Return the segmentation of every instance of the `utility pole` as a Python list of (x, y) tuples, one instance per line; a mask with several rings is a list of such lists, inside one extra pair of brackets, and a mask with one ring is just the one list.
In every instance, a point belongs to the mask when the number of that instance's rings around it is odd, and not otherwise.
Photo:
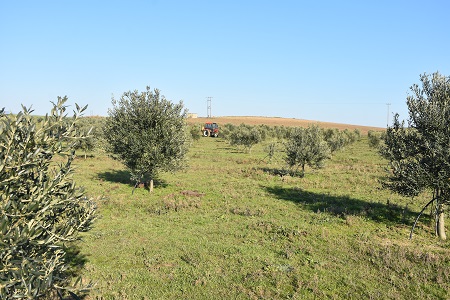
[(214, 97), (206, 97), (207, 101), (207, 117), (210, 118), (212, 117), (211, 110), (211, 99)]
[(389, 119), (390, 107), (391, 103), (386, 103), (387, 107), (387, 127), (389, 127)]

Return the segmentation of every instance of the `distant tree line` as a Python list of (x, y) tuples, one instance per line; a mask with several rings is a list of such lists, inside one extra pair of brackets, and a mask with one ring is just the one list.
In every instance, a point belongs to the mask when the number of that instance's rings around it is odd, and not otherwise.
[(297, 127), (274, 126), (262, 125), (250, 125), (244, 124), (239, 125), (227, 124), (221, 126), (221, 137), (228, 141), (231, 146), (235, 146), (250, 154), (252, 148), (257, 144), (268, 140), (272, 140), (266, 148), (267, 156), (271, 160), (278, 151), (284, 153), (283, 159), (291, 170), (291, 174), (298, 174), (304, 177), (305, 170), (305, 166), (316, 168), (322, 167), (325, 160), (331, 157), (333, 153), (340, 150), (359, 139), (362, 136), (359, 130), (349, 131), (351, 130), (325, 129), (321, 128), (317, 125), (311, 125), (307, 128)]
[[(288, 167), (292, 169), (292, 174), (304, 175), (305, 167), (319, 168), (323, 166), (326, 159), (330, 158), (332, 154), (357, 141), (361, 136), (360, 130), (356, 129), (352, 131), (347, 129), (341, 130), (334, 128), (321, 128), (316, 125), (311, 125), (307, 128), (284, 126), (252, 125), (244, 124), (236, 125), (228, 123), (220, 126), (220, 137), (225, 140), (232, 146), (249, 154), (255, 145), (265, 142), (270, 141), (266, 148), (267, 156), (271, 159), (277, 154), (284, 154), (283, 158)], [(88, 153), (95, 153), (94, 150), (102, 150), (112, 152), (111, 143), (105, 135), (109, 136), (109, 140), (115, 134), (114, 130), (107, 129), (107, 123), (112, 117), (81, 117), (77, 125), (80, 132), (89, 133), (88, 137), (78, 142), (75, 147), (86, 160)], [(171, 129), (170, 137), (175, 132), (185, 132), (178, 136), (177, 140), (182, 140), (189, 145), (201, 138), (201, 132), (198, 124), (187, 125), (180, 122), (179, 127), (187, 127), (182, 130)], [(376, 132), (369, 132), (368, 138), (370, 146), (377, 147), (382, 143), (382, 133)], [(134, 121), (134, 128), (142, 120), (144, 126), (149, 126), (144, 124), (146, 119), (144, 116), (140, 116), (139, 121)], [(129, 132), (129, 134), (136, 134), (138, 138), (142, 136), (143, 127), (138, 133)], [(121, 145), (123, 138), (117, 138), (118, 145)], [(139, 154), (145, 152), (144, 146)], [(137, 182), (143, 179), (141, 175), (139, 180), (133, 179)], [(128, 155), (129, 151), (122, 152)], [(140, 105), (136, 104), (135, 110)], [(65, 122), (69, 124), (69, 118)], [(160, 133), (165, 131), (161, 128)], [(136, 157), (130, 159), (134, 161)], [(173, 140), (173, 137), (168, 139)]]

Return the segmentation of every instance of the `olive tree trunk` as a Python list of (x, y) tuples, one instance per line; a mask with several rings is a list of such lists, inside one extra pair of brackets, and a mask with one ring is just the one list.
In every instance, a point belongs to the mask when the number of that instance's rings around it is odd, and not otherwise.
[(152, 193), (153, 192), (153, 188), (154, 184), (153, 179), (150, 179), (149, 184), (149, 192)]
[(443, 204), (441, 204), (438, 210), (437, 222), (436, 227), (436, 233), (438, 237), (442, 240), (446, 240), (445, 223), (445, 217), (444, 213)]

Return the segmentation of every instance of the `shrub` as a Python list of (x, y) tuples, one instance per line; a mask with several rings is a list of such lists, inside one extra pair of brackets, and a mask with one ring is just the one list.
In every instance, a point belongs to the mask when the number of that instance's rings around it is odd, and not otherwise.
[(90, 134), (88, 136), (80, 140), (76, 147), (77, 151), (78, 149), (82, 150), (86, 160), (87, 151), (92, 151), (96, 149), (101, 149), (105, 148), (105, 141), (102, 132), (105, 122), (105, 117), (82, 117), (77, 124), (77, 127), (80, 132), (85, 132)]
[(322, 130), (318, 126), (314, 125), (307, 128), (296, 128), (291, 132), (290, 137), (285, 144), (285, 149), (286, 155), (285, 160), (289, 167), (301, 167), (301, 176), (304, 176), (305, 170), (305, 166), (307, 165), (314, 168), (322, 168), (324, 160), (330, 158), (330, 150), (327, 144), (323, 138)]
[(385, 132), (382, 132), (370, 130), (369, 132), (368, 130), (368, 142), (370, 147), (375, 148), (379, 148), (381, 145), (385, 137)]
[(348, 143), (348, 139), (347, 138), (342, 132), (337, 129), (327, 129), (325, 130), (324, 131), (324, 138), (328, 145), (331, 151), (331, 152), (335, 152), (341, 149)]
[(190, 136), (193, 141), (198, 141), (201, 137), (202, 136), (200, 128), (197, 124), (194, 124), (189, 126), (189, 130)]
[(146, 91), (141, 93), (134, 91), (125, 92), (119, 100), (112, 99), (113, 108), (108, 111), (109, 116), (106, 120), (104, 135), (109, 145), (108, 150), (124, 163), (131, 173), (131, 179), (138, 184), (146, 179), (150, 180), (150, 192), (153, 180), (161, 171), (176, 171), (184, 167), (188, 148), (188, 140), (186, 120), (186, 112), (182, 102), (175, 104), (165, 98), (156, 88), (153, 92), (148, 86)]
[[(84, 136), (77, 133), (75, 125), (79, 116), (86, 107), (82, 109), (77, 105), (77, 110), (70, 121), (64, 116), (66, 97), (59, 98), (52, 110), (38, 126), (36, 119), (30, 116), (31, 110), (23, 107), (23, 111), (14, 116), (0, 113), (0, 167), (1, 213), (0, 226), (2, 236), (0, 240), (0, 299), (11, 298), (37, 298), (68, 287), (70, 278), (67, 257), (68, 248), (78, 237), (78, 233), (89, 230), (96, 214), (94, 202), (86, 197), (83, 190), (77, 187), (72, 177), (73, 169), (71, 165), (75, 157), (75, 146)], [(57, 164), (54, 155), (59, 155), (63, 161)]]
[(420, 76), (421, 86), (414, 84), (411, 88), (412, 94), (407, 96), (407, 103), (409, 114), (408, 126), (399, 120), (399, 115), (395, 114), (393, 125), (387, 129), (384, 145), (381, 149), (381, 153), (389, 162), (389, 176), (383, 181), (383, 186), (401, 195), (414, 197), (424, 192), (432, 194), (431, 200), (425, 205), (417, 217), (416, 221), (429, 205), (435, 206), (431, 213), (435, 219), (435, 233), (440, 239), (446, 240), (445, 223), (445, 213), (450, 202), (450, 78), (437, 72), (431, 75), (424, 74)]
[(324, 138), (328, 145), (332, 153), (342, 149), (346, 146), (355, 142), (356, 142), (356, 140), (360, 138), (360, 134), (359, 130), (356, 130), (352, 132), (347, 129), (342, 130), (344, 131), (340, 131), (337, 129), (324, 129), (323, 132)]
[(262, 141), (262, 136), (258, 128), (247, 125), (242, 124), (234, 130), (230, 135), (230, 144), (232, 145), (243, 146), (246, 151), (250, 152), (252, 147)]

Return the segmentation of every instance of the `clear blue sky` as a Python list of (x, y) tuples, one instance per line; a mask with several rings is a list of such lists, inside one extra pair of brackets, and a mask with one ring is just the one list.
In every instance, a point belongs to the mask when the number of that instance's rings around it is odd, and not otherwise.
[(388, 106), (390, 102), (390, 112), (397, 112), (407, 119), (406, 97), (411, 85), (419, 82), (419, 74), (438, 72), (450, 76), (450, 2), (445, 0), (415, 1), (267, 1), (263, 0), (189, 1), (160, 0), (146, 1), (12, 1), (0, 0), (0, 106), (11, 112), (19, 112), (21, 103), (27, 106), (33, 105), (36, 114), (46, 114), (57, 97), (67, 95), (71, 103), (88, 104), (87, 115), (106, 115), (111, 105), (111, 97), (119, 98), (125, 92), (131, 90), (143, 91), (147, 85), (159, 89), (166, 98), (174, 102), (182, 100), (189, 111), (205, 117), (207, 113), (207, 97), (212, 96), (212, 115), (217, 116), (272, 116), (386, 127)]

